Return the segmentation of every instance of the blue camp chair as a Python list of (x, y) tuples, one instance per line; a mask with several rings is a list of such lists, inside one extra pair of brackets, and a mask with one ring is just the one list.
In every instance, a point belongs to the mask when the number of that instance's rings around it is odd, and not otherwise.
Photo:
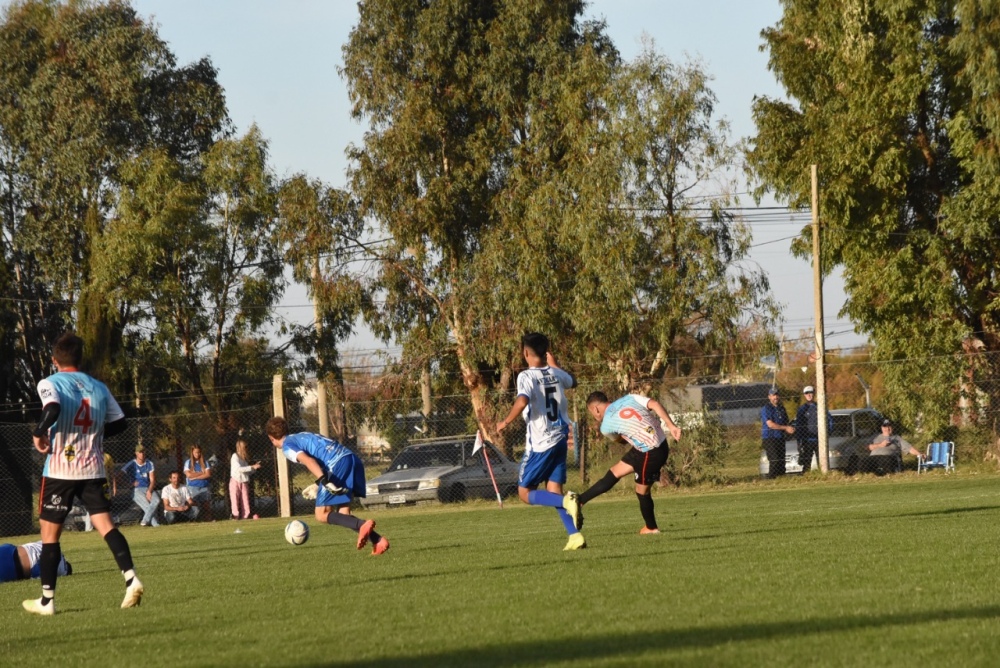
[(954, 442), (933, 442), (928, 445), (926, 455), (922, 456), (918, 461), (918, 473), (933, 468), (944, 468), (946, 472), (954, 470)]

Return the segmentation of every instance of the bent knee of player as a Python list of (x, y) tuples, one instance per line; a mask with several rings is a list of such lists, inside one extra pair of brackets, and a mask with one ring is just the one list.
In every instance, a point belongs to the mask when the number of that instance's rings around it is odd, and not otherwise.
[(529, 494), (530, 490), (528, 488), (519, 486), (518, 489), (518, 497), (523, 503), (528, 504), (529, 502)]

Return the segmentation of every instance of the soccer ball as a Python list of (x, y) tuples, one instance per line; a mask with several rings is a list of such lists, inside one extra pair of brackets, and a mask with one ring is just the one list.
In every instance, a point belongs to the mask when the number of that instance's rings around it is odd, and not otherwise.
[(287, 524), (284, 533), (286, 541), (293, 545), (299, 545), (303, 544), (308, 540), (309, 534), (309, 527), (303, 522), (299, 520), (293, 520)]

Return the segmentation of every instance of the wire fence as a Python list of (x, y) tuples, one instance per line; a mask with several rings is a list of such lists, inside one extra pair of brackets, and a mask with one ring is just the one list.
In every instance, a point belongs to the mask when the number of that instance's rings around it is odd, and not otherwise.
[[(738, 382), (705, 383), (693, 378), (671, 378), (648, 394), (658, 397), (684, 431), (680, 444), (671, 444), (671, 456), (660, 485), (724, 484), (766, 478), (772, 468), (762, 448), (761, 410), (768, 402), (768, 391), (776, 385), (790, 420), (803, 403), (802, 387), (811, 381), (797, 368), (785, 374), (763, 371), (758, 379), (739, 378)], [(199, 413), (129, 419), (126, 431), (105, 441), (105, 451), (115, 460), (112, 513), (120, 525), (138, 524), (144, 511), (134, 502), (132, 485), (120, 472), (140, 444), (155, 466), (156, 488), (166, 485), (171, 471), (181, 471), (192, 446), (199, 445), (212, 466), (210, 511), (199, 519), (228, 519), (232, 515), (229, 495), (230, 463), (238, 437), (247, 440), (251, 463), (261, 462), (249, 485), (251, 512), (261, 517), (279, 516), (277, 452), (262, 430), (273, 410), (264, 403), (221, 415)], [(375, 480), (408, 445), (467, 439), (477, 430), (472, 401), (468, 393), (422, 399), (419, 389), (408, 388), (408, 395), (384, 398), (365, 385), (330, 388), (327, 415), (331, 436), (356, 451), (365, 462), (368, 481)], [(832, 412), (829, 467), (851, 474), (866, 470), (868, 446), (880, 432), (881, 421), (907, 405), (856, 374), (861, 381), (828, 380), (828, 406)], [(33, 449), (30, 424), (0, 424), (0, 536), (19, 536), (38, 532), (38, 490), (44, 457)], [(991, 375), (951, 386), (941, 410), (950, 415), (948, 431), (936, 433), (934, 439), (955, 442), (957, 461), (995, 466), (997, 459), (996, 423), (1000, 413), (991, 401), (992, 390), (1000, 388)], [(573, 423), (568, 456), (569, 488), (578, 489), (596, 479), (623, 454), (625, 447), (603, 439), (586, 409), (585, 400), (592, 390), (604, 390), (612, 399), (624, 392), (607, 387), (586, 385), (568, 391), (568, 414)], [(321, 431), (315, 382), (299, 383), (295, 400), (284, 408), (294, 430)], [(517, 420), (497, 439), (498, 463), (515, 476), (505, 484), (507, 493), (516, 481), (516, 466), (524, 451), (525, 425)], [(304, 466), (290, 465), (293, 516), (313, 513), (314, 502), (302, 498), (301, 490), (313, 482)], [(487, 423), (494, 423), (506, 415), (516, 397), (510, 392), (486, 391), (481, 400)], [(924, 453), (932, 440), (917, 420), (894, 420), (897, 435)], [(799, 460), (799, 442), (793, 436), (786, 441), (785, 473), (799, 473), (807, 466)], [(76, 507), (67, 519), (66, 530), (84, 530), (87, 524), (84, 508)], [(901, 448), (898, 470), (916, 470), (916, 458)], [(486, 461), (463, 460), (460, 464), (482, 466)], [(862, 369), (870, 378), (877, 374), (871, 365)]]

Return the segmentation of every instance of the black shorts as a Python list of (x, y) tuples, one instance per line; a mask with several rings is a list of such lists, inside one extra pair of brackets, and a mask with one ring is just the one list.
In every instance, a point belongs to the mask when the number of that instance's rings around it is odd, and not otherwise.
[(83, 480), (67, 480), (44, 477), (42, 479), (39, 500), (39, 519), (59, 524), (64, 522), (73, 505), (74, 499), (79, 498), (86, 509), (92, 515), (110, 512), (111, 508), (108, 481), (105, 477)]
[(658, 447), (644, 453), (633, 447), (622, 457), (621, 461), (629, 465), (634, 469), (635, 483), (641, 485), (650, 485), (654, 482), (659, 481), (662, 467), (666, 464), (669, 454), (669, 448), (665, 440)]

